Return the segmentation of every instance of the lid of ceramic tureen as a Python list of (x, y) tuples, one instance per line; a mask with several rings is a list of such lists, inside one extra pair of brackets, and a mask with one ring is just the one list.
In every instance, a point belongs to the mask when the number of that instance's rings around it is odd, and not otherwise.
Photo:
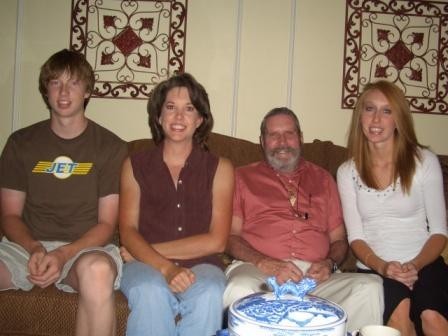
[(283, 329), (292, 329), (296, 330), (301, 329), (308, 329), (331, 327), (337, 324), (345, 323), (347, 316), (344, 310), (339, 306), (329, 301), (309, 294), (300, 300), (295, 296), (288, 294), (278, 298), (272, 293), (256, 293), (243, 298), (234, 302), (230, 308), (231, 315), (244, 321), (248, 321), (260, 325), (280, 327)]
[(281, 285), (277, 284), (275, 277), (271, 277), (266, 280), (268, 284), (274, 291), (270, 293), (256, 293), (243, 298), (234, 302), (230, 307), (230, 315), (232, 320), (239, 320), (244, 323), (244, 321), (261, 325), (285, 329), (304, 330), (331, 327), (345, 322), (347, 318), (345, 311), (338, 305), (327, 300), (311, 295), (306, 295), (318, 285), (313, 278), (304, 278), (298, 283), (289, 281)]

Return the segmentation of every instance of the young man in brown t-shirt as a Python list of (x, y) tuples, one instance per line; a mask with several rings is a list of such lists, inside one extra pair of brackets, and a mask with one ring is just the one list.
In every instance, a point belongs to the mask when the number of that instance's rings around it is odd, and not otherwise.
[(94, 77), (92, 68), (81, 54), (66, 49), (51, 56), (41, 68), (39, 83), (39, 89), (50, 112), (50, 118), (15, 132), (10, 136), (0, 158), (0, 173), (1, 225), (5, 236), (0, 243), (0, 290), (13, 289), (29, 290), (34, 286), (45, 287), (55, 284), (59, 289), (70, 292), (79, 292), (79, 302), (76, 324), (76, 335), (115, 335), (114, 287), (118, 289), (122, 266), (118, 248), (110, 243), (117, 221), (119, 190), (119, 176), (122, 162), (127, 153), (125, 143), (114, 134), (85, 117), (85, 109), (93, 89)]

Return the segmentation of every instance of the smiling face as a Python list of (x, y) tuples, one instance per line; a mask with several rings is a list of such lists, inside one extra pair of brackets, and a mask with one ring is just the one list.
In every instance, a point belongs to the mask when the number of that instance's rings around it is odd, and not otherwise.
[(165, 136), (165, 140), (172, 141), (192, 141), (195, 131), (202, 124), (203, 119), (199, 114), (197, 110), (192, 103), (189, 94), (188, 89), (184, 87), (176, 87), (168, 91), (166, 98), (163, 104), (161, 113), (159, 119), (161, 125)]
[(266, 159), (271, 166), (276, 170), (286, 173), (294, 171), (297, 167), (300, 156), (300, 151), (301, 141), (294, 120), (290, 116), (283, 114), (280, 114), (269, 117), (266, 121), (266, 129), (261, 139)]
[(360, 119), (362, 130), (370, 145), (381, 146), (393, 146), (395, 130), (396, 130), (396, 125), (394, 120), (392, 108), (386, 96), (380, 91), (375, 89), (367, 93), (364, 102), (361, 113), (361, 119)]
[(73, 77), (66, 71), (56, 78), (50, 79), (47, 85), (47, 93), (48, 103), (51, 108), (51, 112), (54, 117), (66, 118), (85, 114), (84, 113), (84, 105), (85, 99), (89, 97), (90, 93), (86, 91), (86, 87), (85, 83), (78, 79)]

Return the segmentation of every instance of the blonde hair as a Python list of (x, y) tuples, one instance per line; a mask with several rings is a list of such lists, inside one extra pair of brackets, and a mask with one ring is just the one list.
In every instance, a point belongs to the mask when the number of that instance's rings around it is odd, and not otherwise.
[(412, 181), (416, 168), (416, 160), (420, 160), (419, 148), (424, 148), (426, 147), (418, 143), (415, 132), (411, 113), (409, 105), (402, 90), (392, 83), (387, 81), (382, 80), (377, 82), (370, 83), (366, 85), (357, 102), (353, 112), (349, 130), (348, 143), (348, 152), (349, 158), (353, 158), (362, 181), (370, 188), (379, 189), (378, 184), (371, 170), (372, 162), (368, 141), (363, 132), (361, 124), (361, 115), (363, 111), (367, 94), (374, 90), (380, 91), (388, 100), (396, 127), (394, 134), (393, 163), (393, 180), (395, 184), (400, 177), (401, 187), (404, 193), (409, 193), (412, 185)]

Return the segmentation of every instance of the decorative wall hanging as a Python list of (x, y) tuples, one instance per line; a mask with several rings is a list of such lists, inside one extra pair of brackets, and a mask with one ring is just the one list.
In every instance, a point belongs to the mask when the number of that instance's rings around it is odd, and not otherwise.
[(95, 71), (96, 83), (92, 97), (115, 98), (134, 98), (147, 99), (156, 84), (170, 75), (184, 71), (186, 28), (187, 0), (72, 0), (72, 14), (70, 48), (84, 54)]
[(405, 93), (413, 112), (439, 114), (448, 115), (448, 3), (439, 1), (357, 0), (346, 0), (346, 16), (343, 89), (342, 96), (342, 108), (353, 108), (360, 93), (367, 83), (383, 79), (393, 82), (399, 86)]

